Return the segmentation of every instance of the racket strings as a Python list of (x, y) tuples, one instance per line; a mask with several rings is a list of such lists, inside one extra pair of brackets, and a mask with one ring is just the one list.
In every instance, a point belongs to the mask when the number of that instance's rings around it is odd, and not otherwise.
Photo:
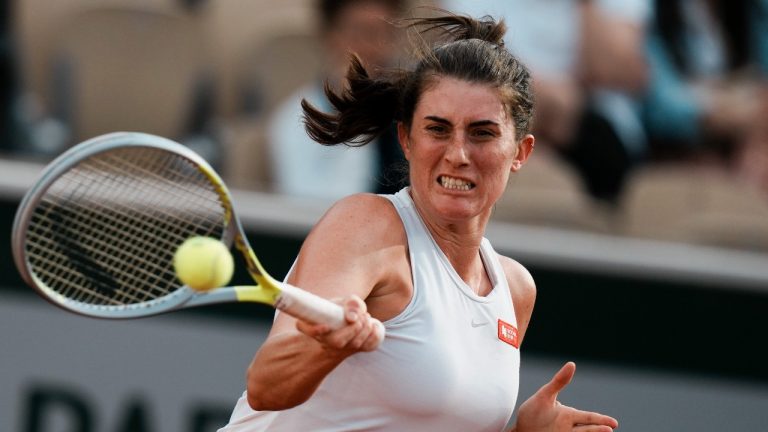
[[(138, 235), (147, 237), (152, 240), (152, 236), (157, 235), (153, 231), (152, 227), (141, 224), (137, 227), (130, 227), (130, 223), (129, 226), (117, 226), (118, 230), (113, 235), (121, 235), (121, 229), (129, 229), (124, 233), (128, 234), (128, 237)], [(127, 262), (129, 268), (137, 269), (141, 269), (142, 263), (147, 262), (151, 262), (144, 259), (145, 257), (142, 251), (137, 250), (125, 249), (127, 259), (134, 261), (138, 258), (138, 262), (131, 263)], [(107, 220), (114, 220), (119, 221), (122, 219), (126, 219), (130, 222), (135, 222), (140, 221), (144, 218), (137, 218), (135, 214), (128, 217), (121, 217), (121, 213), (125, 211), (123, 208), (118, 208), (119, 211), (115, 212), (111, 212), (107, 216)], [(99, 218), (97, 214), (86, 214), (83, 221), (90, 222)], [(82, 226), (75, 229), (81, 229), (88, 233), (88, 226)], [(136, 273), (145, 279), (148, 275), (141, 272)], [(115, 251), (108, 251), (107, 257), (111, 254), (115, 255)], [(103, 247), (103, 244), (96, 244), (96, 251), (99, 247)], [(89, 204), (93, 205), (93, 203), (89, 203), (86, 200), (85, 204), (87, 209)], [(136, 298), (130, 298), (126, 300), (136, 301)], [(143, 208), (150, 208), (150, 206), (145, 204)], [(102, 257), (96, 256), (98, 262)], [(136, 198), (128, 197), (129, 200), (133, 200)], [(88, 238), (94, 237), (91, 235), (85, 237)], [(71, 250), (68, 256), (72, 256)], [(108, 233), (108, 235), (112, 235), (114, 233)], [(152, 271), (156, 274), (156, 269)], [(172, 273), (169, 278), (173, 278)], [(125, 196), (120, 198), (124, 200)], [(107, 200), (111, 202), (115, 200)], [(130, 246), (130, 242), (126, 244)], [(109, 263), (110, 265), (114, 265), (113, 263)], [(152, 282), (150, 278), (149, 282)]]
[[(100, 209), (111, 214), (107, 218), (112, 218), (118, 223), (121, 219), (126, 223), (120, 228), (140, 237), (145, 231), (160, 227), (167, 238), (174, 232), (178, 232), (174, 246), (184, 240), (187, 231), (208, 224), (215, 224), (220, 223), (221, 215), (221, 204), (210, 200), (211, 196), (203, 197), (198, 194), (204, 200), (190, 201), (190, 195), (178, 194), (171, 188), (179, 185), (167, 184), (168, 188), (163, 191), (169, 194), (162, 196), (156, 193), (157, 199), (145, 194), (148, 187), (155, 187), (154, 183), (142, 184), (138, 187), (125, 181), (126, 176), (133, 175), (126, 172), (123, 176), (113, 179), (119, 184), (114, 186), (102, 183), (106, 192), (117, 190), (125, 190), (124, 194), (108, 199), (109, 206), (102, 205), (100, 200), (90, 200), (87, 208), (93, 210)], [(72, 179), (72, 183), (87, 186), (94, 182), (100, 182), (100, 178), (91, 176), (82, 181), (78, 178)], [(132, 217), (137, 202), (141, 202), (142, 213)], [(145, 216), (150, 216), (151, 224), (136, 226), (141, 223)], [(179, 208), (191, 207), (194, 211), (180, 212)], [(81, 201), (89, 200), (89, 196), (80, 197)], [(150, 239), (158, 240), (148, 234), (144, 234)], [(191, 192), (197, 191), (187, 189)]]
[[(87, 236), (91, 226), (73, 223), (71, 211), (47, 205), (48, 209), (48, 220), (33, 220), (33, 223), (41, 222), (50, 231), (40, 231), (41, 234), (53, 233), (53, 236), (43, 235), (36, 239), (34, 250), (30, 250), (30, 259), (35, 263), (44, 263), (49, 265), (38, 265), (36, 269), (38, 276), (46, 277), (50, 280), (67, 280), (74, 283), (82, 289), (72, 291), (64, 288), (58, 292), (71, 299), (81, 301), (85, 295), (92, 296), (106, 303), (119, 303), (119, 299), (114, 297), (114, 284), (111, 280), (112, 276), (99, 264), (94, 263), (101, 261), (90, 242), (81, 240)], [(56, 254), (48, 254), (48, 251), (57, 250), (64, 252)], [(77, 230), (83, 230), (83, 236), (77, 235)], [(98, 228), (99, 221), (93, 220), (94, 225)], [(52, 260), (54, 265), (46, 260)], [(112, 264), (106, 261), (107, 266)]]
[[(62, 235), (40, 239), (46, 248), (64, 247), (68, 249), (65, 256), (60, 256), (58, 262), (60, 266), (68, 260), (72, 262), (72, 267), (60, 267), (60, 271), (70, 272), (72, 277), (82, 277), (83, 272), (78, 269), (84, 265), (89, 265), (94, 268), (90, 274), (94, 284), (101, 293), (115, 290), (110, 279), (110, 274), (95, 266), (89, 260), (102, 263), (109, 268), (124, 266), (133, 269), (136, 277), (142, 277), (151, 283), (155, 277), (161, 276), (168, 270), (156, 264), (152, 264), (145, 249), (135, 242), (125, 241), (133, 236), (143, 241), (152, 241), (151, 234), (152, 227), (145, 224), (138, 226), (130, 226), (131, 221), (116, 212), (110, 212), (106, 209), (99, 209), (99, 204), (93, 203), (92, 207), (83, 207), (76, 212), (66, 209), (69, 216), (66, 220), (67, 226), (62, 228), (60, 220), (55, 221), (59, 229), (65, 228), (66, 236)], [(164, 292), (151, 285), (150, 293), (137, 289), (135, 294), (144, 294), (144, 297), (123, 294), (132, 302), (139, 302), (158, 295), (163, 295)], [(79, 293), (61, 292), (68, 297), (76, 299)], [(118, 239), (118, 242), (106, 242), (105, 238)], [(53, 229), (49, 216), (47, 229)], [(109, 302), (121, 303), (120, 299), (113, 299)], [(52, 203), (43, 203), (49, 207), (56, 208)], [(46, 218), (39, 222), (46, 225)], [(125, 260), (122, 264), (117, 258)], [(57, 208), (61, 212), (61, 205)]]
[(204, 235), (220, 238), (224, 229), (224, 209), (218, 189), (198, 167), (183, 157), (167, 151), (137, 147), (112, 150), (86, 159), (54, 182), (44, 196), (30, 223), (30, 233), (27, 246), (31, 264), (36, 274), (50, 288), (65, 297), (78, 302), (100, 305), (129, 305), (155, 300), (173, 293), (180, 287), (172, 268), (172, 257), (177, 247), (187, 238), (194, 235)]

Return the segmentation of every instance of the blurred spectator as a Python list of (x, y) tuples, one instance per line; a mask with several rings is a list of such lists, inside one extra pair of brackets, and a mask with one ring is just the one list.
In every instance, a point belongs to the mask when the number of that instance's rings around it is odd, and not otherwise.
[(194, 14), (201, 12), (201, 10), (205, 8), (208, 2), (207, 0), (178, 0), (178, 3), (182, 9), (186, 9), (189, 13)]
[(159, 8), (132, 4), (94, 4), (87, 7), (75, 7), (58, 23), (55, 41), (51, 41), (50, 53), (46, 61), (44, 98), (39, 89), (28, 89), (18, 107), (28, 131), (28, 140), (17, 147), (20, 154), (50, 159), (75, 144), (101, 134), (123, 130), (138, 131), (155, 134), (179, 141), (198, 153), (216, 168), (220, 168), (222, 148), (213, 116), (214, 84), (206, 59), (205, 48), (198, 23), (188, 10)]
[(7, 150), (12, 146), (13, 132), (12, 123), (12, 109), (16, 85), (14, 70), (15, 65), (10, 32), (10, 2), (4, 2), (0, 7), (0, 149)]
[(645, 107), (645, 116), (651, 138), (654, 157), (658, 159), (680, 158), (719, 164), (752, 181), (768, 191), (768, 131), (765, 126), (768, 115), (768, 88), (765, 83), (768, 72), (768, 0), (656, 0), (653, 26), (647, 43), (652, 74)]
[(1, 2), (0, 7), (0, 152), (13, 152), (24, 139), (23, 129), (20, 121), (18, 109), (20, 104), (19, 99), (20, 91), (17, 73), (17, 62), (16, 49), (12, 27), (12, 12), (13, 2)]
[(390, 22), (398, 18), (404, 7), (404, 0), (319, 0), (316, 5), (320, 24), (320, 37), (325, 48), (326, 70), (323, 76), (295, 92), (278, 107), (270, 121), (268, 136), (276, 191), (297, 196), (308, 196), (335, 199), (357, 192), (391, 193), (400, 188), (400, 176), (396, 168), (403, 157), (397, 141), (394, 126), (391, 133), (381, 137), (369, 145), (358, 148), (343, 146), (326, 147), (312, 141), (304, 130), (300, 102), (303, 97), (320, 110), (330, 110), (322, 91), (326, 80), (334, 89), (342, 85), (349, 54), (356, 53), (370, 72), (375, 73), (378, 66), (389, 66), (397, 56), (395, 27)]
[(475, 16), (489, 15), (505, 17), (510, 28), (505, 43), (532, 69), (538, 108), (533, 131), (539, 144), (553, 147), (580, 172), (586, 188), (593, 197), (609, 202), (617, 200), (629, 169), (644, 158), (647, 143), (641, 120), (637, 97), (644, 89), (647, 77), (643, 46), (645, 28), (650, 12), (649, 0), (497, 0), (491, 1), (443, 0), (443, 5), (450, 10)]

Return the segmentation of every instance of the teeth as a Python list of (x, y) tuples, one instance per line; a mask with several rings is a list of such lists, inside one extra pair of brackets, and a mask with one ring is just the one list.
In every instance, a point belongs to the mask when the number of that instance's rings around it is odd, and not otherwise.
[(459, 190), (470, 190), (475, 186), (470, 182), (455, 178), (445, 176), (441, 176), (439, 180), (442, 186), (448, 189)]

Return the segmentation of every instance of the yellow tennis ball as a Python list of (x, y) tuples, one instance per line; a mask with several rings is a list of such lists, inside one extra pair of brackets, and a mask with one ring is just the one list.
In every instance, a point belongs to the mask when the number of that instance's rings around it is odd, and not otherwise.
[(197, 236), (189, 238), (179, 247), (174, 256), (173, 264), (176, 273), (181, 282), (194, 290), (203, 291), (209, 290), (223, 286), (229, 282), (233, 274), (234, 264), (232, 256), (228, 248), (220, 241), (214, 238)]

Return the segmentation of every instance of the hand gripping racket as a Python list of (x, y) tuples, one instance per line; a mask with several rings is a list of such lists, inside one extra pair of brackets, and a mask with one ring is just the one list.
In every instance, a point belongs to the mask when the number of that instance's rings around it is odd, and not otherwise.
[[(149, 134), (120, 132), (100, 136), (74, 146), (48, 165), (37, 182), (23, 198), (14, 221), (12, 245), (15, 262), (24, 280), (53, 304), (79, 314), (103, 318), (137, 318), (200, 305), (229, 302), (258, 302), (271, 305), (299, 319), (338, 328), (346, 323), (341, 306), (299, 288), (277, 281), (265, 271), (248, 243), (232, 205), (231, 195), (222, 180), (201, 157), (178, 143)], [(219, 288), (208, 292), (197, 292), (182, 284), (175, 275), (172, 262), (175, 251), (186, 239), (194, 236), (206, 236), (220, 239), (228, 247), (233, 244), (243, 254), (249, 272), (258, 285)]]

